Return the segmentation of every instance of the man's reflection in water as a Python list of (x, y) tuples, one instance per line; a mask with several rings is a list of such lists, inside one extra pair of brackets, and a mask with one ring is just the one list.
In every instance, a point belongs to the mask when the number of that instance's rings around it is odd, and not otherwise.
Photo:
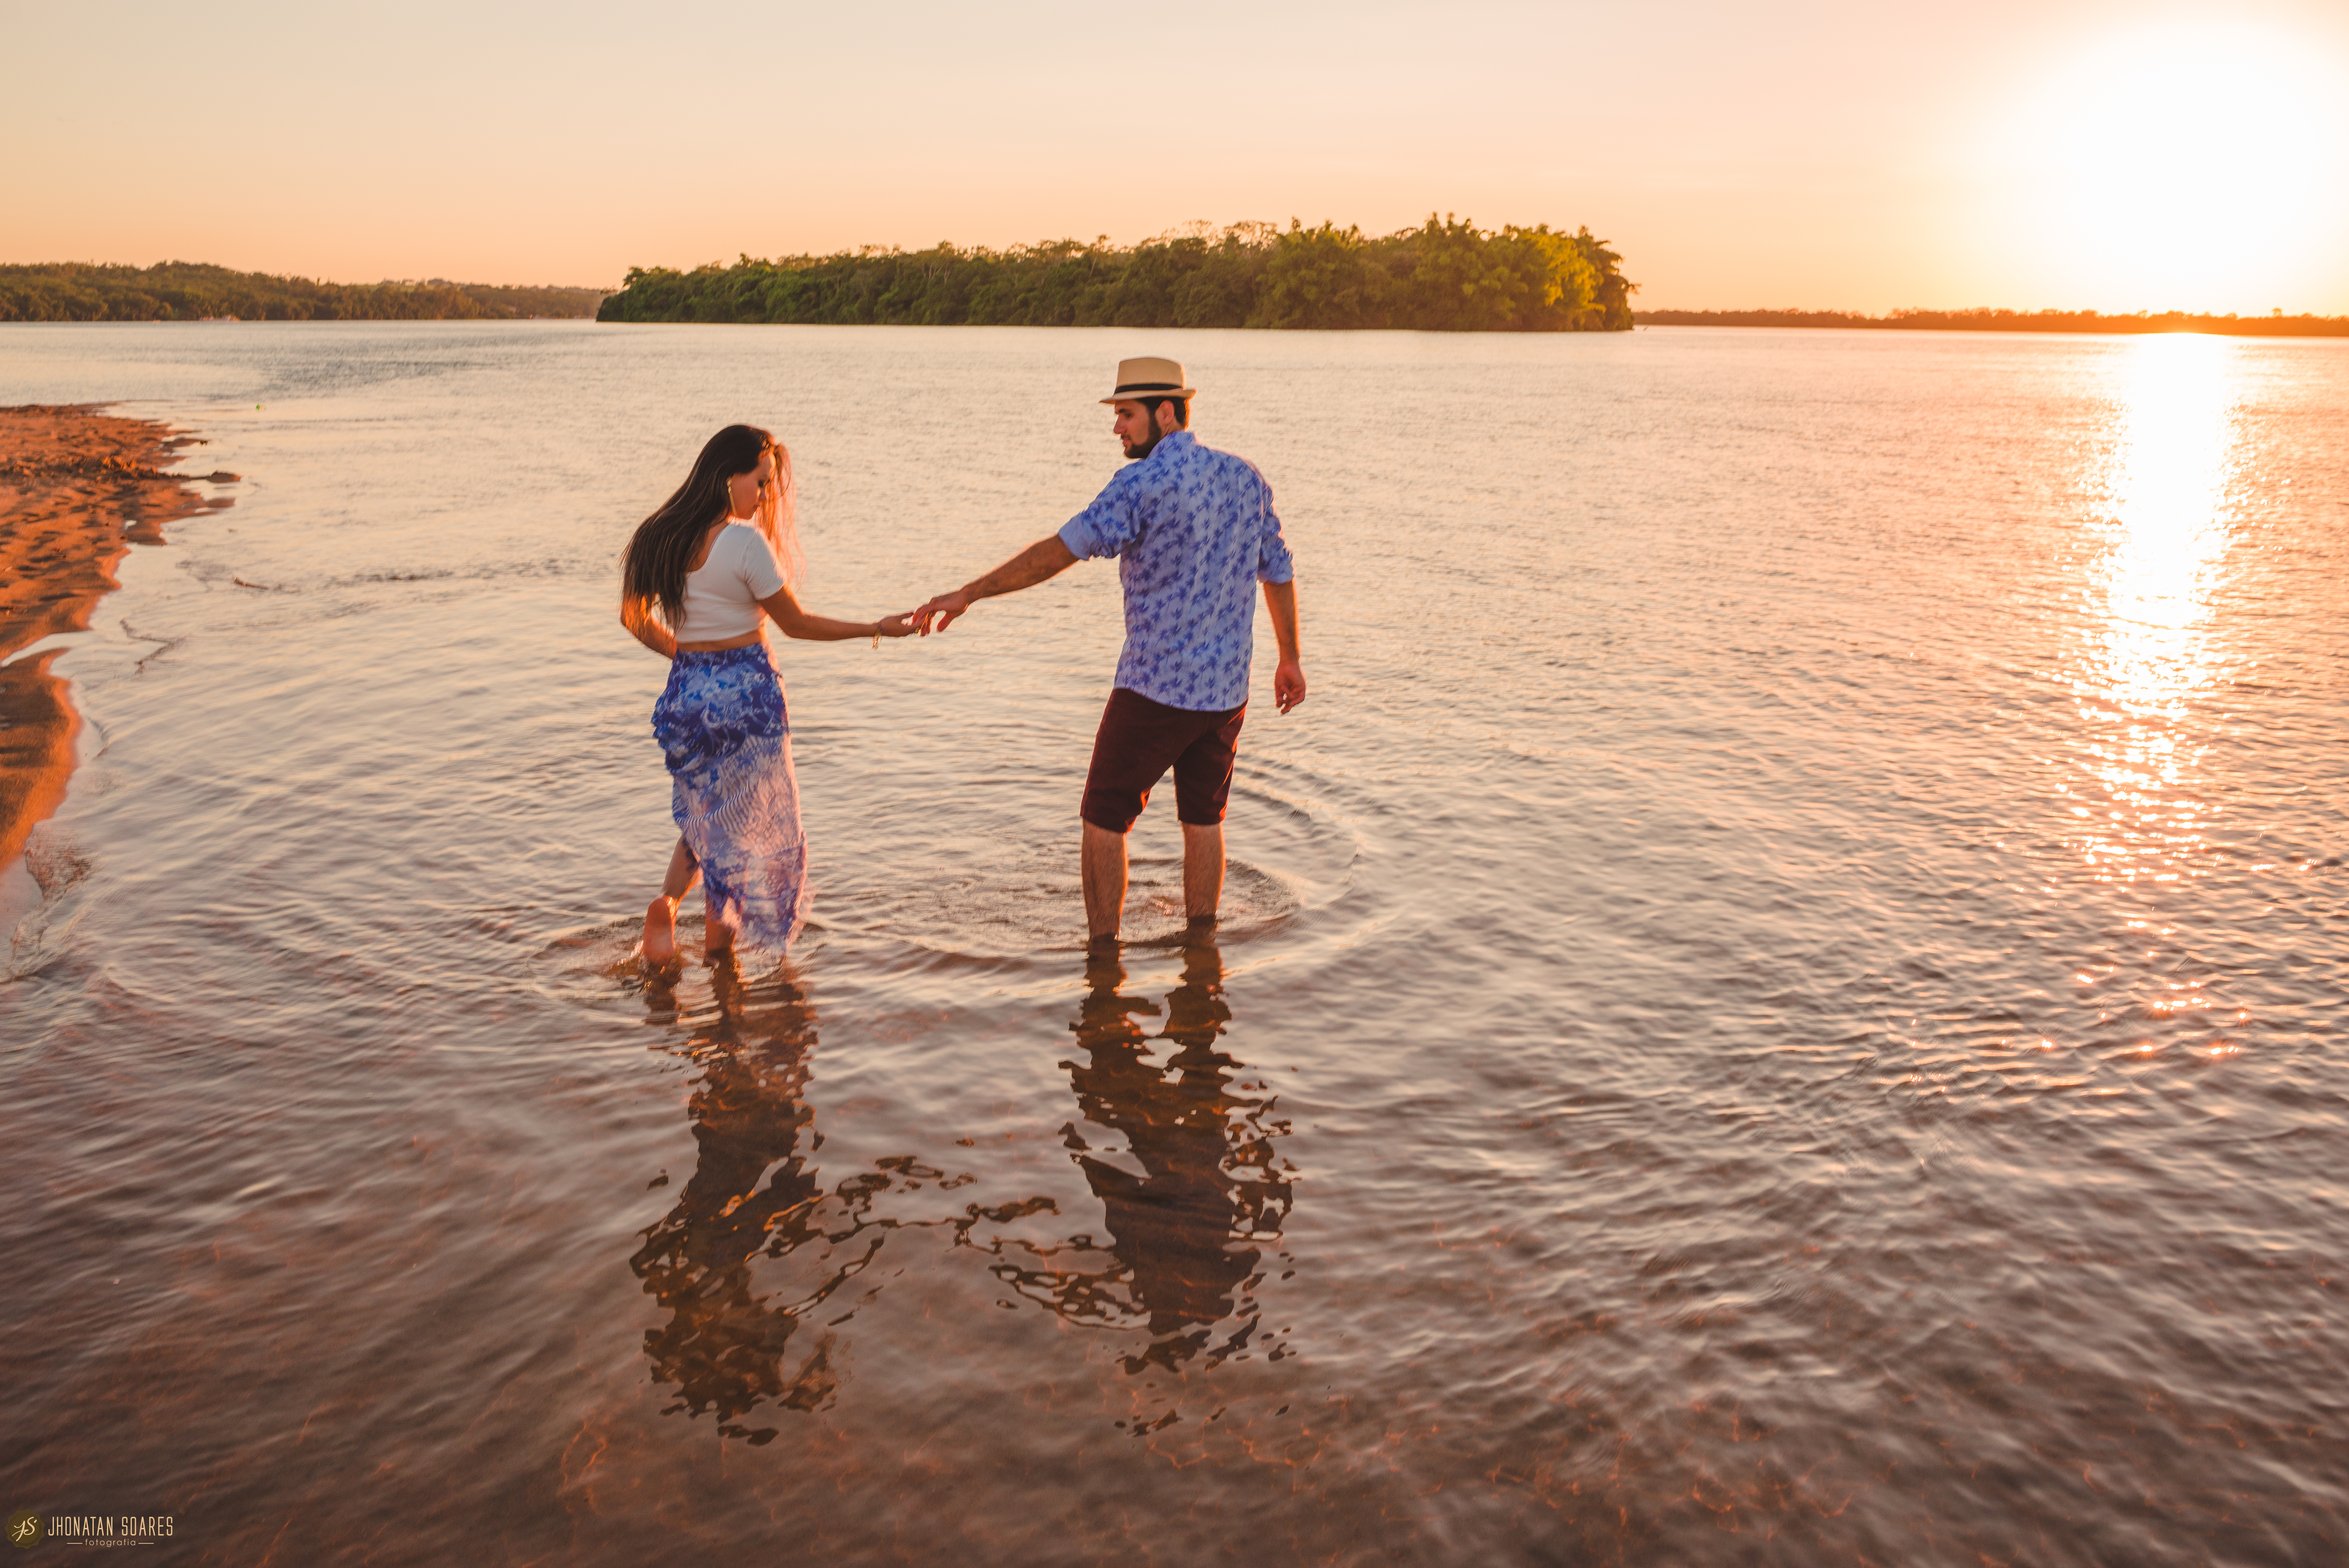
[[(1073, 1028), (1085, 1059), (1068, 1062), (1084, 1124), (1070, 1123), (1062, 1137), (1103, 1208), (1114, 1264), (1106, 1270), (1022, 1269), (1005, 1262), (997, 1272), (1020, 1290), (1072, 1319), (1146, 1326), (1149, 1345), (1123, 1363), (1130, 1374), (1154, 1364), (1172, 1369), (1202, 1354), (1211, 1366), (1245, 1348), (1258, 1326), (1254, 1293), (1264, 1247), (1276, 1242), (1292, 1200), (1288, 1176), (1273, 1146), (1287, 1125), (1269, 1120), (1274, 1099), (1243, 1065), (1217, 1047), (1232, 1016), (1224, 997), (1222, 959), (1211, 936), (1195, 936), (1186, 945), (1182, 983), (1166, 996), (1164, 1031), (1148, 1037), (1136, 1020), (1159, 1015), (1154, 1003), (1120, 992), (1127, 973), (1114, 954), (1089, 959), (1087, 994)], [(1217, 1326), (1232, 1316), (1236, 1326), (1215, 1344)], [(1150, 1058), (1159, 1040), (1171, 1052), (1162, 1063)]]
[[(688, 1106), (698, 1152), (696, 1169), (667, 1216), (648, 1229), (630, 1264), (670, 1318), (645, 1336), (654, 1378), (680, 1391), (670, 1411), (715, 1412), (721, 1433), (761, 1444), (777, 1436), (774, 1427), (749, 1429), (739, 1419), (764, 1400), (799, 1410), (820, 1408), (837, 1387), (826, 1332), (794, 1351), (791, 1344), (802, 1321), (869, 1262), (886, 1234), (869, 1219), (870, 1201), (890, 1178), (868, 1173), (827, 1194), (807, 1161), (821, 1142), (803, 1099), (817, 1038), (815, 1016), (803, 993), (783, 978), (746, 988), (727, 965), (712, 974), (714, 1014), (696, 1020), (681, 1050), (703, 1069)], [(657, 1014), (675, 1016), (676, 997), (657, 991), (648, 997)]]

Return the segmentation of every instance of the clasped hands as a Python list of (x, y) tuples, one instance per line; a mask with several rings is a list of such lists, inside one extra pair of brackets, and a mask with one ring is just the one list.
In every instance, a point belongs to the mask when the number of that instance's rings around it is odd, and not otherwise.
[(921, 635), (926, 636), (934, 631), (942, 632), (970, 609), (971, 600), (966, 592), (958, 590), (936, 595), (905, 617)]

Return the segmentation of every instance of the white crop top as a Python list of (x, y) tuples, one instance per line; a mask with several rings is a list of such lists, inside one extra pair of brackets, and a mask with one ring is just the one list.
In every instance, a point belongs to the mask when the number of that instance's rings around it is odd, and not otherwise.
[(781, 590), (785, 581), (770, 544), (754, 525), (731, 523), (719, 528), (701, 568), (687, 573), (679, 624), (670, 629), (680, 642), (727, 641), (761, 629), (763, 614), (759, 602)]

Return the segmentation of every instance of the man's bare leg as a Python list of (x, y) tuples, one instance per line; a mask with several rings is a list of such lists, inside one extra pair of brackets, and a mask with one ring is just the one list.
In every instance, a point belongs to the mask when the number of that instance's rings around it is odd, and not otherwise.
[(1128, 880), (1126, 838), (1086, 820), (1082, 829), (1081, 880), (1091, 946), (1114, 943), (1119, 934)]
[(698, 862), (681, 837), (675, 848), (663, 882), (661, 894), (647, 906), (643, 932), (642, 949), (646, 962), (662, 965), (676, 963), (678, 955), (675, 935), (675, 918), (678, 903), (698, 875)]
[(1222, 824), (1182, 823), (1185, 848), (1184, 876), (1186, 915), (1190, 927), (1212, 926), (1216, 919), (1226, 867)]

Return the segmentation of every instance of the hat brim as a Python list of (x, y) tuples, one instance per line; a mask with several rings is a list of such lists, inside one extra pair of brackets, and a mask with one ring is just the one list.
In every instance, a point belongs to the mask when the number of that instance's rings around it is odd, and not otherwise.
[(1126, 401), (1141, 401), (1151, 398), (1175, 398), (1189, 399), (1196, 396), (1195, 387), (1178, 387), (1152, 386), (1120, 391), (1099, 401), (1105, 406)]

